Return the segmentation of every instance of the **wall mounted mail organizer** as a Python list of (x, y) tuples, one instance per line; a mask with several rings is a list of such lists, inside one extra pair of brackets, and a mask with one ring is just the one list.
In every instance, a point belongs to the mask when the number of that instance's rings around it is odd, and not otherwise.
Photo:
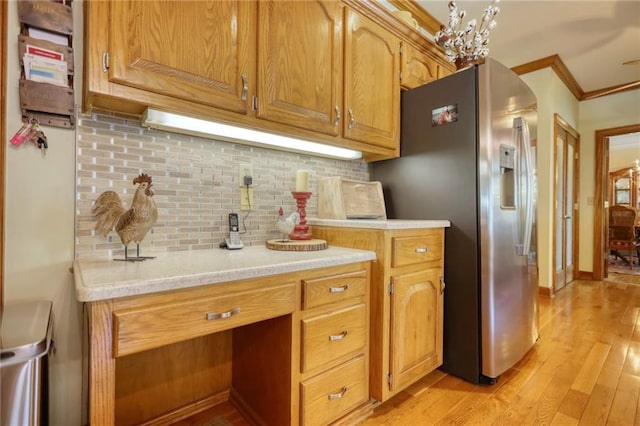
[(74, 62), (72, 45), (73, 27), (73, 20), (70, 2), (50, 1), (18, 0), (18, 12), (20, 24), (20, 33), (18, 37), (21, 72), (19, 87), (20, 105), (23, 121), (28, 122), (35, 119), (42, 125), (74, 129)]

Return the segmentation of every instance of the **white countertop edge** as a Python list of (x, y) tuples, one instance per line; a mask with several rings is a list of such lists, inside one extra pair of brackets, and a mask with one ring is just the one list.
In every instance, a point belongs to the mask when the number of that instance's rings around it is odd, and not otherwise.
[(307, 225), (357, 228), (390, 230), (403, 229), (415, 229), (436, 228), (451, 227), (450, 220), (413, 220), (391, 219), (384, 220), (364, 219), (345, 219), (347, 220), (333, 219), (307, 218)]
[[(253, 246), (231, 251), (218, 249), (157, 253), (157, 258), (139, 262), (119, 262), (106, 258), (82, 258), (74, 260), (74, 276), (76, 291), (76, 299), (80, 302), (90, 302), (187, 288), (269, 276), (373, 260), (376, 258), (375, 252), (330, 246), (327, 250), (300, 252), (271, 250), (261, 246)], [(202, 256), (212, 255), (206, 265), (202, 265)], [(222, 257), (234, 257), (232, 261), (215, 259), (216, 254)], [(180, 266), (180, 260), (185, 260), (186, 265)], [(114, 276), (109, 282), (104, 276)], [(195, 271), (189, 271), (189, 262)], [(94, 283), (85, 282), (94, 279)]]

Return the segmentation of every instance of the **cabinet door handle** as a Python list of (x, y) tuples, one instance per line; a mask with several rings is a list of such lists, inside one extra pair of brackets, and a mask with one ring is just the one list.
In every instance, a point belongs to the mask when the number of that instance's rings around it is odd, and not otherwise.
[(349, 389), (345, 386), (343, 386), (341, 390), (341, 392), (337, 393), (328, 394), (328, 399), (330, 400), (339, 399), (343, 397), (347, 391)]
[(329, 291), (331, 292), (329, 293), (340, 293), (345, 291), (349, 288), (348, 284), (346, 284), (340, 287), (330, 287)]
[(351, 129), (354, 127), (355, 123), (355, 117), (351, 108), (348, 109), (349, 117), (349, 129)]
[(246, 101), (247, 100), (248, 88), (248, 78), (246, 74), (242, 74), (241, 79), (242, 77), (243, 87), (242, 85), (241, 99), (242, 101)]
[(339, 123), (341, 116), (340, 111), (337, 105), (335, 106), (335, 110), (336, 116), (334, 122), (334, 127), (336, 127), (340, 124)]
[(240, 313), (240, 309), (241, 308), (237, 307), (233, 309), (225, 312), (217, 313), (207, 313), (206, 315), (206, 319), (208, 320), (225, 319)]
[(108, 71), (109, 67), (109, 53), (106, 51), (104, 51), (102, 57), (102, 69), (103, 73), (106, 73)]
[(428, 250), (428, 248), (426, 247), (420, 247), (422, 248), (417, 248), (416, 247), (415, 252), (420, 254), (422, 253), (426, 253)]
[(335, 341), (344, 339), (347, 335), (348, 333), (347, 329), (340, 334), (338, 335), (330, 335), (329, 337), (329, 341)]
[(441, 294), (445, 294), (444, 293), (446, 286), (444, 279), (445, 278), (441, 276), (440, 278), (441, 288)]

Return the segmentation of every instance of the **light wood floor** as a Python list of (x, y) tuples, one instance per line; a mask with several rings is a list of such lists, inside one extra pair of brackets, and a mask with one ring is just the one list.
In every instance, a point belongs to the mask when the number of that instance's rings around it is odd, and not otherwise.
[(563, 425), (640, 425), (640, 276), (612, 274), (606, 281), (576, 281), (560, 291), (553, 299), (540, 298), (540, 339), (533, 349), (513, 368), (502, 375), (494, 386), (474, 385), (439, 371), (435, 371), (377, 408), (372, 416), (365, 421), (364, 425), (406, 425), (415, 426), (445, 424), (480, 425), (525, 425), (540, 424)]

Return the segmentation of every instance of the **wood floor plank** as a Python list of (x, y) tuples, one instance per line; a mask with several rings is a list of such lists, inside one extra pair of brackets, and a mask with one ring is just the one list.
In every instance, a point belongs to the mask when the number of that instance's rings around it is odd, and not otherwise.
[(627, 373), (623, 373), (615, 393), (611, 408), (611, 412), (607, 420), (607, 425), (629, 425), (634, 424), (640, 389), (640, 377), (632, 375)]
[(579, 423), (581, 425), (594, 426), (601, 425), (605, 425), (610, 411), (615, 391), (609, 387), (597, 384), (594, 387)]
[(560, 412), (557, 412), (550, 424), (552, 426), (572, 426), (577, 425), (579, 424), (578, 420), (572, 417), (566, 415)]
[(594, 373), (600, 372), (612, 346), (606, 344), (596, 343), (586, 359), (582, 368), (571, 387), (573, 389), (590, 395), (595, 384), (598, 376)]
[(640, 376), (640, 341), (632, 341), (629, 346), (626, 359), (623, 366), (623, 370), (624, 372), (638, 376)]
[(562, 402), (558, 409), (558, 413), (565, 415), (565, 417), (570, 417), (576, 420), (576, 422), (581, 418), (589, 398), (589, 395), (572, 389), (569, 389)]

